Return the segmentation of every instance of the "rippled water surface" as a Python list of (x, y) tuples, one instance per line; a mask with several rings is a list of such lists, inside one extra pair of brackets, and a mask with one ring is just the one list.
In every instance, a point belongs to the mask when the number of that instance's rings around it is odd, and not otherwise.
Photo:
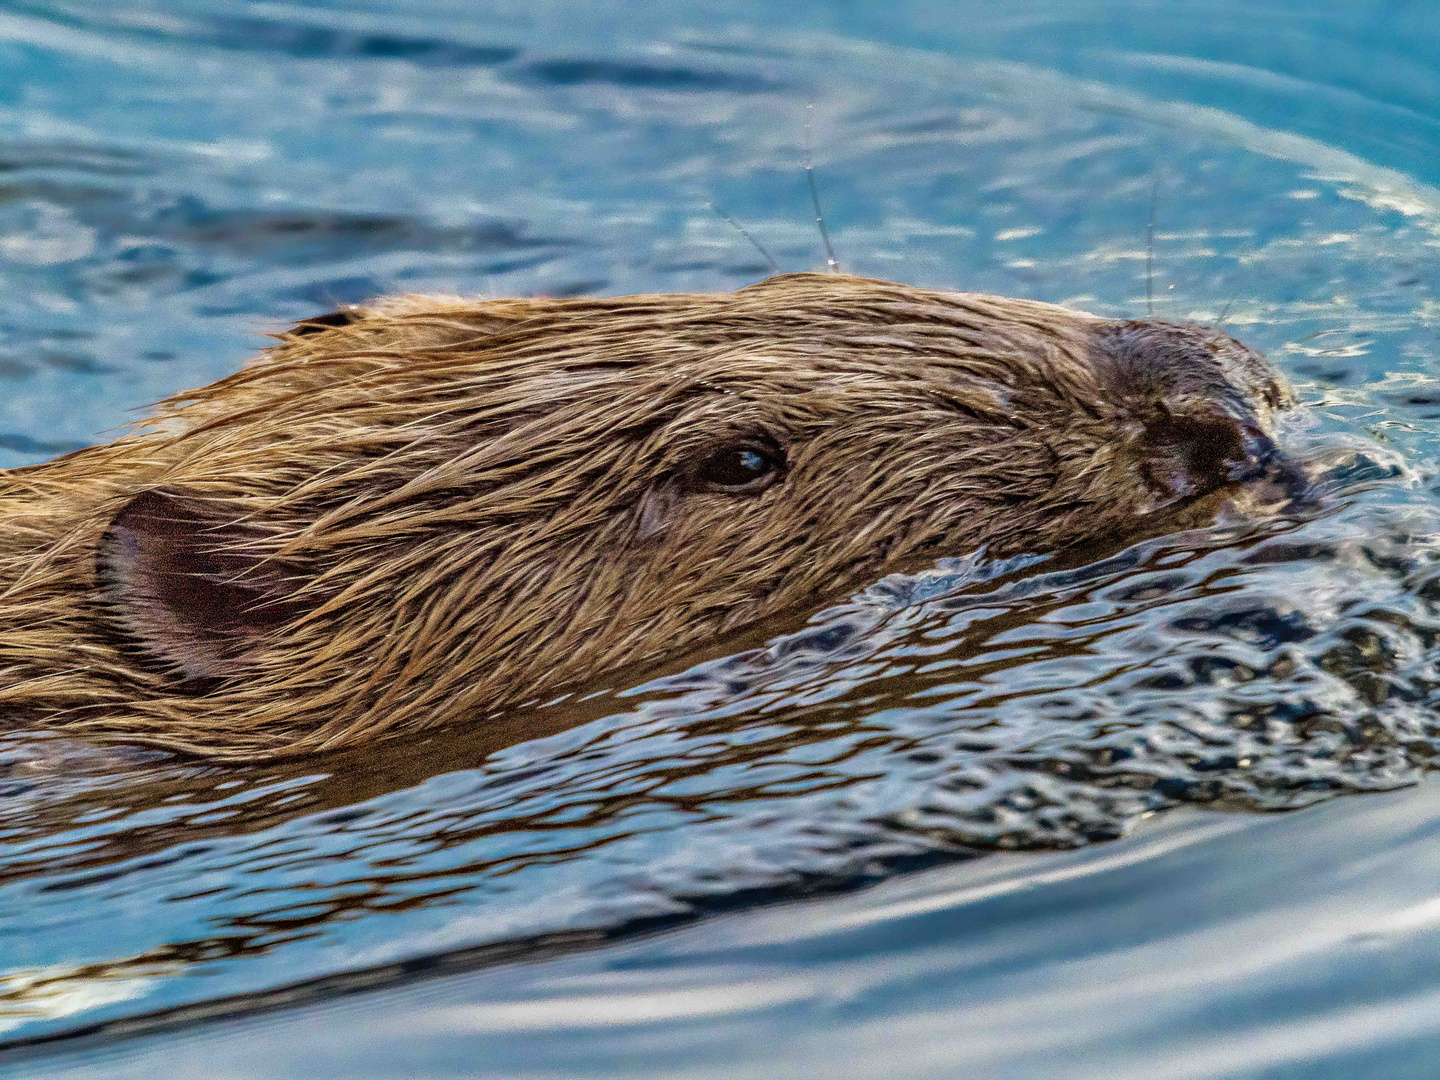
[(1009, 0), (831, 6), (186, 0), (121, 4), (37, 0), (0, 5), (0, 465), (24, 465), (107, 436), (154, 398), (228, 373), (285, 322), (384, 292), (574, 295), (735, 288), (767, 273), (763, 258), (707, 204), (741, 221), (787, 270), (824, 265), (801, 167), (811, 143), (828, 224), (845, 270), (911, 282), (1034, 297), (1107, 313), (1219, 321), (1286, 371), (1304, 399), (1281, 433), (1325, 497), (1282, 517), (1224, 507), (1216, 524), (1078, 558), (989, 563), (963, 550), (916, 574), (886, 579), (813, 616), (762, 627), (663, 671), (610, 679), (530, 712), (364, 753), (244, 769), (11, 733), (0, 748), (0, 1073), (150, 1076), (176, 1065), (237, 1075), (858, 1076), (1432, 1076), (1440, 1067), (1438, 789), (1424, 775), (1440, 748), (1440, 505), (1436, 459), (1440, 398), (1440, 10), (1424, 4)]

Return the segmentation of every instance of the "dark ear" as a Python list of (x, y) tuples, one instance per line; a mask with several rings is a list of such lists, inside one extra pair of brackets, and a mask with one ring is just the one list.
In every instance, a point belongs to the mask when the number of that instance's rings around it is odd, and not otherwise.
[(97, 577), (103, 600), (124, 635), (162, 667), (188, 680), (222, 677), (240, 672), (245, 655), (267, 634), (302, 612), (293, 596), (298, 580), (281, 565), (265, 557), (258, 543), (264, 533), (249, 522), (227, 521), (207, 502), (162, 491), (148, 491), (133, 498), (120, 510), (102, 537), (97, 556)]
[(350, 305), (332, 312), (303, 319), (288, 331), (288, 335), (293, 337), (314, 335), (329, 329), (347, 326), (363, 318), (364, 314), (358, 306)]

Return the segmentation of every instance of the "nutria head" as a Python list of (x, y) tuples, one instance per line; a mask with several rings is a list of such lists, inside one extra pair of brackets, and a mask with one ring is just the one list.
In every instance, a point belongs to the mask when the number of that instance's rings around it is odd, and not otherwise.
[(493, 302), (407, 297), (301, 322), (246, 371), (165, 403), (154, 423), (115, 442), (9, 475), (0, 489), (0, 703), (34, 722), (233, 757), (309, 751), (426, 727), (538, 698), (620, 665), (660, 659), (766, 615), (824, 598), (935, 554), (1044, 552), (1136, 533), (1158, 511), (1262, 473), (1290, 477), (1269, 436), (1272, 412), (1290, 402), (1286, 385), (1258, 355), (1218, 331), (1156, 321), (1113, 322), (1039, 303), (830, 275), (789, 274), (728, 294)]

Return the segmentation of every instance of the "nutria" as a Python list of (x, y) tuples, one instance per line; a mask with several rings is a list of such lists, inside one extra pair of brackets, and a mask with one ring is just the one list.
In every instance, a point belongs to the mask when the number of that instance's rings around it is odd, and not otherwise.
[(1271, 442), (1271, 414), (1291, 401), (1285, 382), (1256, 354), (1219, 331), (1156, 320), (1110, 321), (1043, 303), (924, 289), (842, 275), (787, 274), (726, 294), (482, 301), (404, 296), (311, 319), (283, 333), (255, 364), (212, 385), (163, 401), (155, 417), (114, 442), (0, 476), (0, 701), (16, 723), (233, 758), (309, 752), (408, 732), (548, 696), (618, 666), (659, 660), (776, 611), (792, 609), (936, 554), (1045, 552), (1136, 532), (1157, 510), (1287, 466)]

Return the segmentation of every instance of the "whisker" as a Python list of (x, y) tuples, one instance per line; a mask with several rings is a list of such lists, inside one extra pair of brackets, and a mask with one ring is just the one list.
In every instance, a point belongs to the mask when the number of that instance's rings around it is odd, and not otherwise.
[[(1236, 302), (1243, 294), (1245, 290), (1241, 289), (1232, 294), (1222, 310), (1217, 325), (1217, 329), (1223, 329), (1228, 313)], [(1242, 262), (1237, 262), (1237, 276), (1244, 276), (1250, 272), (1247, 266)], [(1238, 257), (1243, 261), (1245, 255)]]
[(840, 270), (823, 217), (817, 186), (814, 176), (813, 155), (813, 135), (812, 120), (814, 103), (806, 103), (806, 153), (804, 168), (818, 227), (824, 247), (829, 272), (839, 274)]
[(1343, 327), (1337, 327), (1324, 330), (1318, 331), (1313, 333), (1286, 343), (1287, 344), (1300, 344), (1325, 336), (1344, 332), (1349, 328)]
[(722, 211), (710, 201), (703, 204), (734, 229), (749, 242), (765, 261), (771, 270), (777, 274), (782, 272), (780, 267), (776, 261), (764, 247), (741, 225), (734, 219)]
[(1156, 213), (1157, 209), (1159, 179), (1152, 180), (1152, 186), (1147, 225), (1146, 278), (1147, 317), (1153, 316), (1154, 282), (1154, 242)]

